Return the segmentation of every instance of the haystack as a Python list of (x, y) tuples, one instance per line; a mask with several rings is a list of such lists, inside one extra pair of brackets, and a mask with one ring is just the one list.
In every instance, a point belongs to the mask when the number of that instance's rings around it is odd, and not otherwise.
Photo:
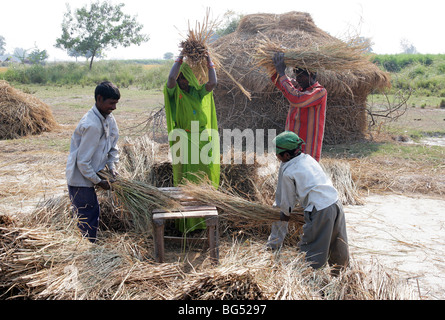
[[(226, 69), (251, 95), (251, 100), (234, 85), (232, 79), (227, 77), (225, 72), (218, 72), (218, 86), (214, 92), (220, 128), (239, 129), (276, 129), (278, 133), (284, 130), (285, 121), (289, 106), (288, 102), (272, 83), (266, 69), (258, 67), (253, 53), (257, 52), (259, 46), (266, 38), (282, 47), (284, 49), (314, 48), (340, 43), (339, 39), (333, 37), (317, 27), (309, 14), (300, 12), (291, 12), (280, 15), (274, 14), (254, 14), (244, 16), (235, 32), (220, 38), (212, 44), (213, 50), (223, 57), (222, 63)], [(325, 142), (332, 144), (356, 140), (363, 137), (367, 129), (366, 112), (366, 98), (373, 90), (387, 88), (390, 84), (388, 75), (379, 69), (363, 54), (364, 63), (367, 67), (358, 69), (354, 66), (342, 68), (338, 71), (319, 68), (318, 73), (318, 81), (328, 90), (328, 101), (325, 137)]]
[(15, 139), (24, 136), (43, 133), (55, 129), (58, 125), (49, 106), (37, 98), (12, 87), (5, 81), (0, 81), (0, 139)]

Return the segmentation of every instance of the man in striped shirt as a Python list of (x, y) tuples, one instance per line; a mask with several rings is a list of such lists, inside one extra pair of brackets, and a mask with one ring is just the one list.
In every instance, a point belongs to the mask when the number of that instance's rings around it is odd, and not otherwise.
[(276, 69), (276, 74), (271, 78), (276, 86), (284, 95), (290, 103), (290, 106), (285, 126), (285, 130), (294, 132), (306, 142), (303, 148), (303, 152), (312, 156), (315, 160), (320, 161), (321, 155), (324, 132), (326, 113), (327, 90), (320, 85), (316, 79), (316, 73), (312, 73), (306, 70), (294, 68), (295, 79), (289, 78), (285, 73), (286, 66), (284, 60), (284, 53), (276, 53), (273, 59)]

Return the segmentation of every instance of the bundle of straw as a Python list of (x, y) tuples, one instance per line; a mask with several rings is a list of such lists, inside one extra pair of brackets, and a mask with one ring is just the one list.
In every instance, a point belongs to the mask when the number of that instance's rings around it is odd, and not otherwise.
[(126, 210), (119, 210), (127, 216), (121, 218), (122, 222), (126, 220), (138, 231), (144, 233), (151, 232), (151, 224), (152, 218), (151, 214), (154, 209), (172, 210), (182, 208), (179, 202), (157, 188), (153, 186), (139, 181), (135, 181), (119, 177), (115, 182), (114, 179), (108, 172), (103, 171), (99, 173), (100, 178), (110, 181), (114, 181), (112, 184), (113, 195), (116, 206), (121, 206)]
[(352, 70), (356, 71), (366, 71), (372, 63), (370, 61), (370, 57), (366, 55), (365, 50), (368, 44), (352, 40), (348, 43), (338, 40), (332, 41), (321, 44), (315, 44), (293, 48), (285, 48), (281, 45), (264, 36), (259, 42), (257, 49), (253, 54), (257, 66), (265, 68), (270, 77), (275, 73), (275, 67), (272, 58), (276, 52), (280, 52), (284, 53), (284, 59), (287, 66), (297, 67), (303, 69), (313, 72), (328, 71), (332, 71), (336, 73), (346, 73)]
[[(243, 198), (224, 192), (215, 189), (209, 181), (204, 180), (199, 184), (187, 182), (183, 185), (183, 190), (185, 194), (207, 204), (215, 206), (223, 211), (223, 217), (228, 220), (237, 221), (241, 218), (246, 220), (243, 224), (244, 227), (248, 227), (250, 223), (255, 227), (262, 225), (269, 225), (273, 222), (279, 220), (279, 210), (270, 206), (255, 202), (252, 202)], [(296, 212), (299, 214), (291, 214), (291, 222), (292, 222), (302, 225), (304, 222), (303, 216), (299, 213), (303, 212)]]
[(181, 48), (184, 59), (191, 67), (196, 77), (201, 84), (207, 82), (208, 78), (207, 72), (208, 64), (207, 58), (210, 54), (215, 67), (221, 67), (220, 58), (217, 54), (209, 51), (208, 43), (213, 35), (213, 30), (217, 23), (209, 20), (209, 9), (207, 9), (206, 15), (202, 23), (196, 22), (195, 25), (195, 29), (191, 29), (189, 21), (188, 30), (188, 34), (185, 40), (181, 42), (179, 47)]
[(209, 45), (211, 40), (214, 35), (214, 31), (217, 27), (218, 23), (209, 19), (210, 13), (209, 7), (206, 12), (206, 15), (202, 23), (196, 22), (195, 25), (195, 29), (191, 29), (189, 21), (188, 30), (188, 34), (184, 41), (181, 42), (179, 46), (181, 48), (184, 59), (190, 66), (200, 84), (206, 83), (208, 80), (208, 62), (207, 57), (210, 56), (216, 68), (224, 72), (239, 88), (250, 100), (251, 94), (225, 69), (221, 62), (222, 57), (213, 50)]

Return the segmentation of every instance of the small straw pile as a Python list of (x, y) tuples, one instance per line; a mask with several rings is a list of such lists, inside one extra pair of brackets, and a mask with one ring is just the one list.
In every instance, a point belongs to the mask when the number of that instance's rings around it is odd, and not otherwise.
[(209, 21), (210, 9), (207, 9), (206, 15), (202, 23), (196, 22), (195, 29), (191, 29), (189, 21), (187, 40), (182, 41), (179, 46), (182, 50), (185, 60), (190, 66), (200, 84), (206, 83), (208, 80), (208, 64), (207, 57), (209, 54), (216, 69), (223, 71), (238, 87), (250, 100), (251, 96), (250, 94), (224, 67), (221, 62), (222, 57), (213, 50), (208, 44), (210, 42), (218, 23), (214, 21)]
[(173, 300), (263, 300), (267, 298), (263, 293), (261, 289), (249, 271), (245, 269), (233, 272), (224, 272), (224, 270), (218, 270), (211, 273), (202, 274), (198, 279), (191, 281), (184, 286), (181, 286), (180, 292)]
[(44, 103), (34, 96), (25, 93), (12, 87), (5, 81), (0, 81), (0, 139), (16, 139), (20, 137), (50, 131), (58, 127), (58, 125), (49, 106)]
[(342, 161), (338, 159), (333, 159), (325, 158), (321, 160), (320, 164), (323, 169), (327, 175), (331, 180), (334, 186), (338, 192), (339, 199), (343, 205), (363, 205), (364, 201), (360, 195), (357, 187), (352, 176), (349, 163), (346, 161)]

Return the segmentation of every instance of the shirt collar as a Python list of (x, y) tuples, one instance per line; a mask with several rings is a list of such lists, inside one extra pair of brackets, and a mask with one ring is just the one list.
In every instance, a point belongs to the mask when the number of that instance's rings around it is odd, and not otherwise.
[(302, 152), (300, 155), (295, 157), (284, 163), (282, 163), (282, 168), (283, 172), (290, 166), (296, 163), (301, 158)]
[(93, 108), (92, 107), (94, 113), (100, 118), (102, 122), (106, 121), (106, 118), (101, 114), (96, 105), (94, 105)]
[(304, 89), (300, 89), (303, 91), (310, 91), (319, 86), (320, 86), (318, 81), (317, 80), (314, 84)]

